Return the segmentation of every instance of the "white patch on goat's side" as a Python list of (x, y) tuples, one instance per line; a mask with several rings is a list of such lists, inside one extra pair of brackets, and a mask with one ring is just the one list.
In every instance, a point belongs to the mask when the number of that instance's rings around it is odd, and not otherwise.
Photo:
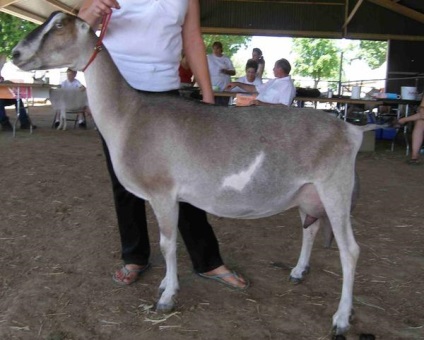
[(238, 173), (228, 176), (223, 180), (222, 188), (231, 188), (235, 190), (242, 191), (251, 180), (256, 170), (260, 167), (263, 162), (265, 156), (263, 151), (261, 152), (249, 166), (246, 170), (243, 170)]

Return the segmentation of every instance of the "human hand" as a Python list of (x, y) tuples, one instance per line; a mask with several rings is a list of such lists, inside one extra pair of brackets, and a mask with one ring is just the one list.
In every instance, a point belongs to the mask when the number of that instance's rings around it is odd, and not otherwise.
[(100, 18), (106, 15), (111, 13), (113, 8), (117, 9), (121, 8), (118, 1), (114, 0), (92, 0), (91, 2), (89, 1), (84, 4), (78, 16), (85, 21), (90, 22), (90, 17)]
[(236, 87), (237, 86), (234, 82), (230, 82), (224, 89), (224, 91), (229, 91)]

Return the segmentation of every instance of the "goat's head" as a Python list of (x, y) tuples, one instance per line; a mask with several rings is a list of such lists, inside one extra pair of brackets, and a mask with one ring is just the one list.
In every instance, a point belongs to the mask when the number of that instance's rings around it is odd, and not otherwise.
[(75, 70), (80, 70), (84, 67), (88, 60), (85, 52), (82, 48), (89, 37), (94, 35), (89, 25), (82, 20), (74, 16), (60, 12), (53, 12), (44, 24), (38, 27), (30, 33), (13, 48), (12, 55), (14, 64), (25, 71), (34, 70), (41, 70), (64, 67), (69, 67)]

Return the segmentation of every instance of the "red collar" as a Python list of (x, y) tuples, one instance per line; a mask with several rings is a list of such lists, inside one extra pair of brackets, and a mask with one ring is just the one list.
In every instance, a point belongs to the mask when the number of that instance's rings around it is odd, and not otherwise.
[(94, 60), (97, 55), (103, 48), (103, 39), (107, 29), (108, 24), (110, 20), (112, 12), (110, 12), (110, 13), (102, 17), (102, 25), (101, 30), (98, 41), (97, 42), (94, 48), (94, 51), (85, 67), (82, 70), (83, 73)]

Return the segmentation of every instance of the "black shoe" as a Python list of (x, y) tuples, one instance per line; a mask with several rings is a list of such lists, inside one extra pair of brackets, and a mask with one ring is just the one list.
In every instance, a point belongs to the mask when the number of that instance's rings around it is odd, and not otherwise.
[(12, 126), (8, 119), (6, 120), (5, 120), (0, 123), (2, 128), (2, 131), (13, 131), (13, 127)]
[(84, 122), (82, 122), (78, 123), (79, 128), (86, 129), (87, 127), (85, 120)]
[(54, 122), (54, 128), (59, 128), (57, 127), (61, 124), (59, 123), (61, 122), (58, 121)]
[[(28, 123), (24, 123), (26, 124), (21, 124), (20, 129), (23, 130), (29, 130), (31, 127), (31, 125)], [(36, 129), (37, 127), (36, 125), (32, 125), (32, 128), (32, 129)]]

